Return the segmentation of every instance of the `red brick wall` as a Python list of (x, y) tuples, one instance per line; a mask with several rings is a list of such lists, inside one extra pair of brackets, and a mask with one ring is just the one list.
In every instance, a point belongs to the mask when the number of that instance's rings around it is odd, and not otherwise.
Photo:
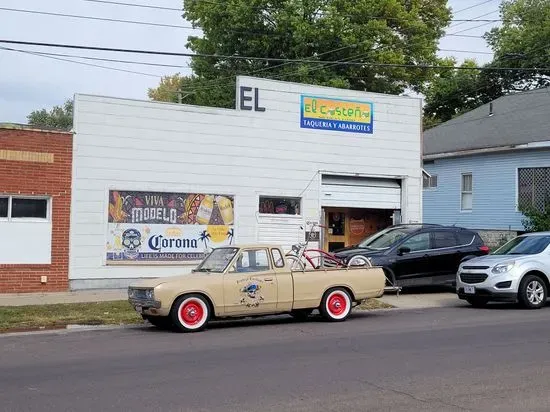
[[(44, 195), (51, 196), (52, 224), (52, 248), (51, 265), (11, 265), (0, 264), (0, 293), (68, 291), (69, 238), (72, 164), (72, 135), (68, 133), (52, 132), (37, 130), (0, 128), (0, 154), (2, 150), (47, 153), (53, 154), (53, 163), (33, 162), (17, 160), (6, 160), (6, 156), (0, 156), (0, 194)], [(47, 284), (41, 284), (42, 275), (47, 275)]]

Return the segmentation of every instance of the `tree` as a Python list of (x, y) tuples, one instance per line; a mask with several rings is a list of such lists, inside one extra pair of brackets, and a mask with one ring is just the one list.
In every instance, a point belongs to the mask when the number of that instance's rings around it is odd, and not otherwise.
[(529, 205), (520, 205), (519, 210), (524, 216), (522, 223), (526, 231), (529, 232), (550, 231), (550, 202), (547, 200), (544, 207), (541, 209), (539, 209)]
[(62, 106), (54, 106), (49, 112), (45, 109), (31, 112), (27, 117), (28, 124), (34, 126), (50, 128), (56, 128), (65, 130), (69, 130), (72, 128), (73, 120), (73, 101), (69, 98)]
[[(365, 0), (353, 2), (346, 0), (289, 0), (283, 1), (263, 0), (228, 0), (224, 2), (209, 2), (201, 0), (187, 0), (184, 4), (184, 17), (203, 32), (203, 37), (190, 36), (186, 47), (202, 57), (192, 57), (191, 65), (195, 76), (178, 78), (181, 84), (188, 87), (183, 102), (223, 107), (234, 107), (235, 75), (242, 74), (298, 82), (376, 92), (399, 94), (408, 88), (420, 92), (434, 72), (421, 68), (399, 67), (399, 65), (435, 64), (438, 41), (450, 20), (450, 11), (445, 0)], [(341, 64), (314, 64), (306, 62), (288, 62), (248, 59), (243, 56), (279, 59), (299, 59), (337, 61)], [(158, 88), (149, 92), (150, 96), (174, 101), (174, 97), (163, 94), (160, 89), (168, 87), (166, 80)], [(203, 55), (240, 56), (244, 58), (207, 57)], [(364, 65), (346, 65), (341, 62), (368, 62)], [(397, 66), (383, 66), (389, 63)]]
[[(441, 61), (440, 65), (454, 67), (448, 70), (439, 70), (434, 79), (430, 84), (425, 93), (424, 122), (425, 130), (447, 121), (461, 114), (474, 109), (501, 96), (503, 92), (499, 84), (494, 84), (492, 75), (488, 71), (475, 70), (478, 66), (475, 60), (467, 59), (456, 69), (457, 61), (453, 58), (446, 58)], [(490, 64), (483, 67), (489, 68)]]
[(497, 67), (524, 68), (541, 68), (533, 71), (508, 71), (493, 73), (493, 78), (497, 79), (504, 91), (523, 90), (529, 90), (550, 85), (550, 71), (542, 69), (550, 67), (550, 0), (503, 0), (500, 9), (500, 16), (503, 21), (501, 27), (495, 28), (484, 35), (494, 52), (494, 60), (493, 65)]

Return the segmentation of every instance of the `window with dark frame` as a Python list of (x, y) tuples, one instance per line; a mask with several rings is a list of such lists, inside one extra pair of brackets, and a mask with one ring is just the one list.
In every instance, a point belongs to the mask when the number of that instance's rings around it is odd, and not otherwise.
[(550, 167), (538, 167), (536, 168), (522, 168), (518, 169), (518, 196), (517, 203), (520, 208), (527, 208), (531, 207), (539, 211), (543, 211), (548, 203), (550, 206)]
[(284, 197), (278, 197), (260, 196), (259, 201), (259, 214), (272, 214), (279, 215), (277, 214), (290, 215), (300, 215), (300, 204), (301, 200), (300, 198)]

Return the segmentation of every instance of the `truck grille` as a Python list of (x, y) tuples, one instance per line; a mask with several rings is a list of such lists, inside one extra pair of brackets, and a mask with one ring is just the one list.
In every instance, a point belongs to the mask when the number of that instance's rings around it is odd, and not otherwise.
[(488, 277), (488, 275), (487, 274), (483, 274), (469, 273), (468, 274), (464, 273), (460, 275), (461, 281), (468, 284), (476, 284), (484, 282)]

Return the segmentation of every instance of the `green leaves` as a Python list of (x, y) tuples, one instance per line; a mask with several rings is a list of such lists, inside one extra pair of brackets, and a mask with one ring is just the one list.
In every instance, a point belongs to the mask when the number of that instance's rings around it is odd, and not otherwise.
[[(186, 46), (197, 54), (233, 55), (289, 59), (313, 59), (349, 62), (416, 64), (432, 64), (436, 62), (437, 43), (449, 21), (450, 15), (446, 0), (313, 0), (227, 0), (223, 2), (196, 0), (186, 0), (184, 4), (184, 17), (203, 32), (203, 38), (189, 37)], [(290, 63), (215, 58), (193, 57), (191, 65), (195, 76), (179, 79), (194, 93), (183, 102), (197, 104), (210, 104), (223, 107), (234, 107), (235, 75), (243, 74), (304, 83), (351, 88), (357, 90), (398, 94), (409, 88), (420, 91), (434, 73), (421, 69), (392, 67), (354, 66), (341, 63), (332, 64)], [(160, 91), (151, 90), (150, 97), (157, 99), (166, 99)], [(164, 80), (158, 89), (168, 86)]]
[(73, 120), (73, 101), (70, 99), (65, 102), (63, 106), (54, 106), (49, 112), (45, 109), (31, 112), (27, 117), (28, 124), (38, 127), (49, 128), (55, 128), (65, 130), (69, 130), (72, 128)]

